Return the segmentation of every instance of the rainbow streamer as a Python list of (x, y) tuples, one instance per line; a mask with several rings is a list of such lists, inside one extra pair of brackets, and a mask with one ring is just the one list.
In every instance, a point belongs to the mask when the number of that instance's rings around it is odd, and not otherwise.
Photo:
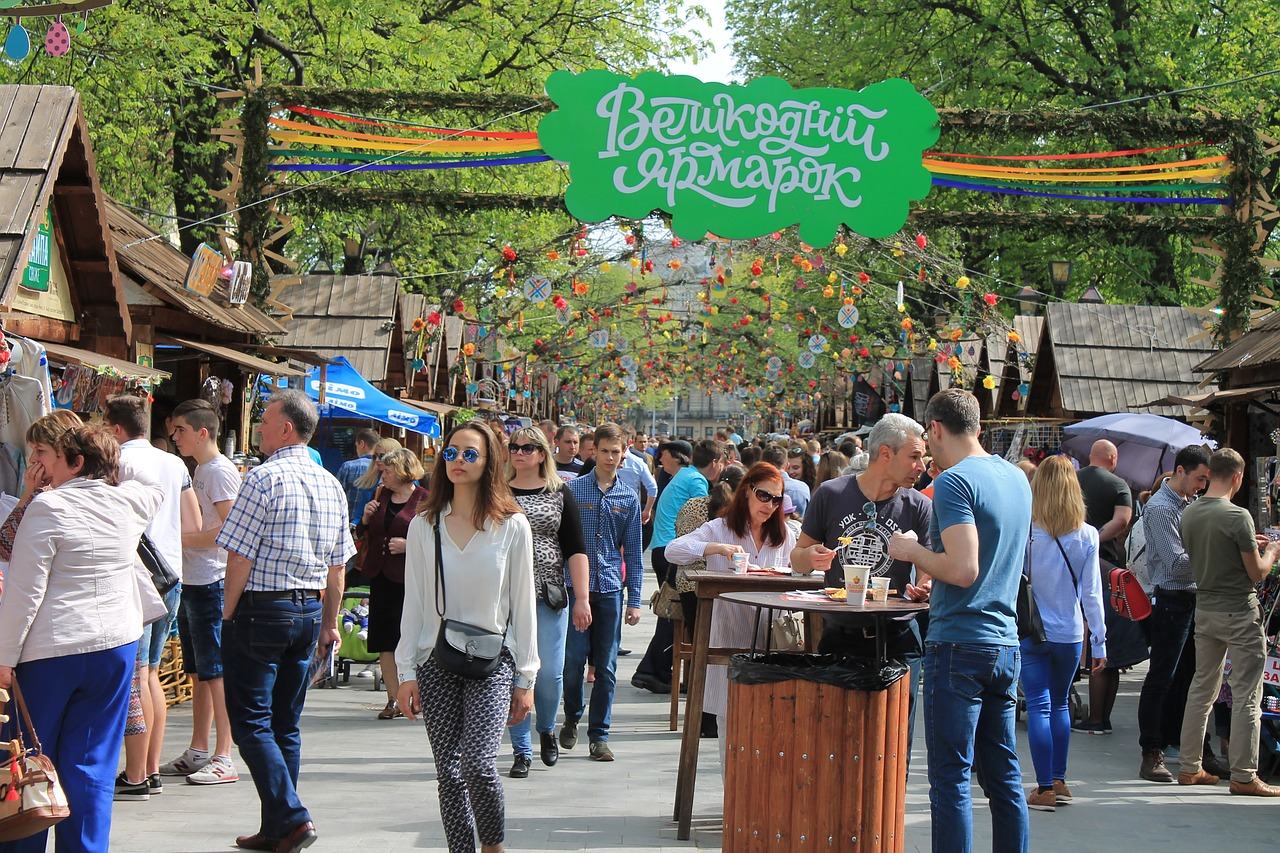
[[(1161, 154), (1211, 146), (1216, 143), (1195, 142), (1164, 146), (1107, 151), (1052, 154), (1000, 155), (929, 151), (921, 161), (931, 174), (934, 187), (1016, 196), (1124, 203), (1211, 205), (1230, 205), (1231, 199), (1221, 194), (1233, 166), (1225, 155), (1121, 166), (1066, 166), (1012, 165), (1026, 163), (1062, 163)], [(339, 127), (279, 118), (271, 120), (272, 155), (281, 160), (268, 167), (274, 172), (396, 172), (524, 165), (549, 161), (534, 132), (504, 132), (410, 124), (295, 105), (286, 108), (293, 114), (345, 126)]]

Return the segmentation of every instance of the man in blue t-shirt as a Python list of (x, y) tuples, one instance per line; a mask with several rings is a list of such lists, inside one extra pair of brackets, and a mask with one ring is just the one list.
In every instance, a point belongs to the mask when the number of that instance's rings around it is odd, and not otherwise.
[(1028, 547), (1031, 517), (1031, 494), (1025, 475), (1015, 466), (986, 452), (979, 442), (980, 410), (977, 398), (965, 390), (952, 388), (934, 395), (924, 412), (930, 450), (943, 471), (935, 482), (931, 535), (933, 550), (898, 532), (890, 539), (890, 556), (913, 563), (934, 579), (924, 662), (922, 700), (929, 770), (933, 851), (967, 853), (972, 845), (971, 771), (977, 764), (990, 805), (995, 853), (1026, 853), (1029, 846), (1029, 826), (1014, 729), (1020, 657), (1016, 615), (1017, 590)]

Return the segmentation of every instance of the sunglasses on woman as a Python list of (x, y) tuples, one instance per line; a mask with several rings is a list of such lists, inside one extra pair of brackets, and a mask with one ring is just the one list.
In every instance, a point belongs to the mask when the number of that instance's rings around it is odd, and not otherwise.
[(460, 455), (465, 463), (473, 464), (482, 458), (478, 451), (472, 448), (468, 448), (460, 452), (456, 447), (451, 446), (444, 449), (442, 456), (446, 462), (454, 462)]
[(512, 442), (508, 444), (508, 449), (511, 454), (526, 455), (531, 455), (541, 448), (534, 444), (523, 444)]
[(784, 500), (784, 495), (775, 495), (761, 488), (754, 488), (753, 492), (757, 499), (763, 503), (769, 503), (775, 505), (781, 505)]

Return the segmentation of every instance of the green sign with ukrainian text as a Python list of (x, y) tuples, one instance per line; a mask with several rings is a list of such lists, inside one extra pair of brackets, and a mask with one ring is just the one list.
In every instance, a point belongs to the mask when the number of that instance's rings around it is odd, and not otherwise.
[(23, 277), (19, 285), (33, 291), (44, 293), (50, 291), (50, 272), (52, 245), (52, 225), (50, 208), (46, 208), (43, 216), (38, 225)]
[(794, 89), (780, 78), (762, 77), (742, 86), (703, 82), (691, 77), (645, 73), (633, 78), (604, 71), (559, 72), (550, 75), (545, 89), (558, 108), (543, 119), (538, 131), (540, 145), (553, 159), (568, 164), (571, 181), (565, 195), (568, 211), (581, 221), (598, 222), (615, 215), (641, 219), (657, 209), (669, 213), (676, 236), (697, 240), (709, 233), (732, 239), (755, 238), (798, 223), (801, 240), (818, 246), (832, 242), (841, 223), (869, 238), (892, 236), (906, 223), (910, 202), (928, 196), (932, 178), (922, 164), (922, 155), (939, 137), (936, 109), (905, 80), (890, 79), (857, 92), (830, 88)]

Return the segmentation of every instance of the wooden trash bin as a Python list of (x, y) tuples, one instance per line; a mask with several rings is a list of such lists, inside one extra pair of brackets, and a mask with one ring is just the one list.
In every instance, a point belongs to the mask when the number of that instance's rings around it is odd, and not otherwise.
[(729, 680), (726, 743), (723, 849), (727, 853), (795, 853), (799, 851), (846, 851), (900, 853), (904, 848), (904, 807), (907, 761), (909, 678), (902, 676), (884, 690), (852, 690), (800, 678), (768, 684), (744, 684)]

